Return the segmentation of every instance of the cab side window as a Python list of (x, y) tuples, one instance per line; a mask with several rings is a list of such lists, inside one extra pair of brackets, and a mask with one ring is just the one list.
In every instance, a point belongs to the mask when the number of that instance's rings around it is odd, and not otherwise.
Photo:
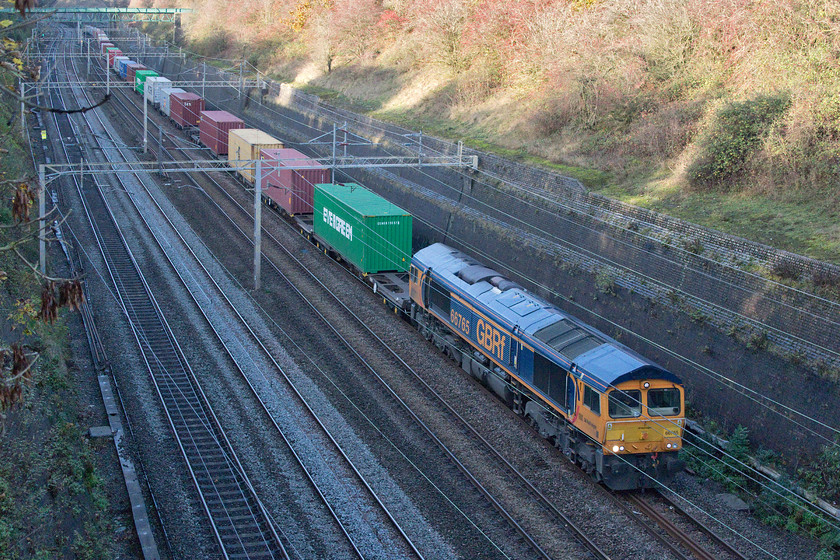
[(583, 401), (584, 399), (584, 405), (588, 407), (591, 411), (597, 415), (600, 415), (600, 394), (588, 386), (585, 385), (584, 388)]

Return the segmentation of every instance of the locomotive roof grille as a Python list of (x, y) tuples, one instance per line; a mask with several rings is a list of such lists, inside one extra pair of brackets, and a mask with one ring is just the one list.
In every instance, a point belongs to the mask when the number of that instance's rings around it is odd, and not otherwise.
[(456, 273), (456, 276), (468, 284), (472, 285), (482, 281), (488, 280), (494, 277), (500, 277), (500, 273), (485, 266), (476, 264), (476, 265), (467, 266)]
[(604, 344), (606, 341), (563, 318), (537, 331), (534, 336), (559, 352), (572, 362), (579, 356)]

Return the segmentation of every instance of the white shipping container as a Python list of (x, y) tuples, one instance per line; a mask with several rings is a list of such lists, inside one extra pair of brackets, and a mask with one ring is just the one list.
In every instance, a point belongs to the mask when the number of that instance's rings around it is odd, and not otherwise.
[(161, 103), (162, 99), (162, 94), (161, 90), (162, 88), (171, 86), (171, 80), (161, 76), (151, 76), (146, 79), (144, 90), (144, 96), (146, 101), (152, 103), (152, 105), (157, 105)]
[(172, 93), (186, 93), (182, 88), (163, 87), (160, 91), (161, 91), (161, 96), (160, 109), (162, 113), (168, 117), (170, 116), (170, 102)]
[(129, 60), (128, 56), (121, 55), (119, 56), (114, 57), (112, 69), (116, 72), (118, 72), (118, 68), (120, 60)]

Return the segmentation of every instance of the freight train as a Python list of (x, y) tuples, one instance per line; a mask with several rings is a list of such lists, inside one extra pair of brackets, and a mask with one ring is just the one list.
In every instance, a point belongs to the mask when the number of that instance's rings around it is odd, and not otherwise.
[(331, 184), (329, 170), (261, 130), (246, 128), (244, 121), (225, 111), (206, 111), (203, 98), (179, 89), (147, 68), (122, 56), (99, 29), (91, 28), (85, 31), (99, 42), (104, 62), (165, 113), (179, 127), (199, 131), (195, 138), (217, 157), (225, 156), (245, 184), (255, 184), (254, 160), (266, 160), (261, 185), (265, 203), (279, 210), (305, 237), (368, 283), (390, 308), (400, 313), (433, 344), (493, 392), (581, 468), (613, 490), (630, 490), (669, 482), (684, 466), (679, 456), (685, 424), (684, 390), (680, 379), (668, 371), (527, 290), (504, 275), (452, 247), (437, 242), (412, 253), (412, 216), (358, 184)]

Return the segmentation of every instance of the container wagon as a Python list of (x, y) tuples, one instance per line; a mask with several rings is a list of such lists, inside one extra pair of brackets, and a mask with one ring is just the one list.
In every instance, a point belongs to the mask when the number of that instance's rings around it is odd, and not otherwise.
[(198, 126), (200, 121), (200, 116), (205, 107), (205, 100), (195, 93), (182, 92), (171, 93), (168, 99), (168, 115), (178, 128), (193, 127)]
[(99, 46), (101, 55), (105, 55), (105, 52), (106, 54), (108, 48), (116, 48), (114, 44), (110, 42), (100, 42)]
[(313, 225), (315, 236), (323, 241), (364, 276), (386, 272), (407, 272), (411, 261), (412, 239), (412, 215), (376, 194), (355, 183), (337, 184), (315, 184)]
[(119, 76), (123, 79), (127, 79), (127, 73), (128, 65), (133, 64), (137, 64), (134, 60), (128, 59), (117, 62), (117, 71)]
[(166, 87), (161, 90), (162, 94), (162, 98), (161, 103), (159, 109), (161, 113), (170, 118), (170, 109), (171, 95), (174, 93), (186, 93), (182, 88), (172, 87)]
[(122, 56), (122, 51), (115, 47), (107, 49), (106, 56), (105, 54), (106, 67), (109, 68), (113, 66), (113, 62), (116, 56)]
[(136, 70), (135, 73), (134, 90), (142, 96), (143, 94), (144, 96), (146, 78), (154, 76), (158, 76), (158, 74), (155, 70), (143, 69), (141, 70)]
[(162, 97), (162, 88), (171, 86), (171, 80), (162, 76), (151, 76), (146, 79), (145, 85), (144, 96), (146, 101), (152, 104), (152, 106), (157, 107), (160, 105)]
[(215, 155), (219, 156), (228, 154), (228, 135), (230, 130), (245, 128), (244, 121), (226, 111), (204, 111), (200, 112), (199, 134), (200, 143), (209, 148)]
[[(283, 149), (263, 149), (260, 153), (260, 159), (265, 160), (265, 165), (278, 166), (270, 171), (264, 171), (262, 190), (270, 205), (281, 208), (290, 215), (313, 213), (313, 206), (314, 184), (330, 183), (330, 171), (317, 162), (294, 149), (287, 148)], [(311, 169), (288, 169), (287, 166), (292, 167), (306, 166)]]

